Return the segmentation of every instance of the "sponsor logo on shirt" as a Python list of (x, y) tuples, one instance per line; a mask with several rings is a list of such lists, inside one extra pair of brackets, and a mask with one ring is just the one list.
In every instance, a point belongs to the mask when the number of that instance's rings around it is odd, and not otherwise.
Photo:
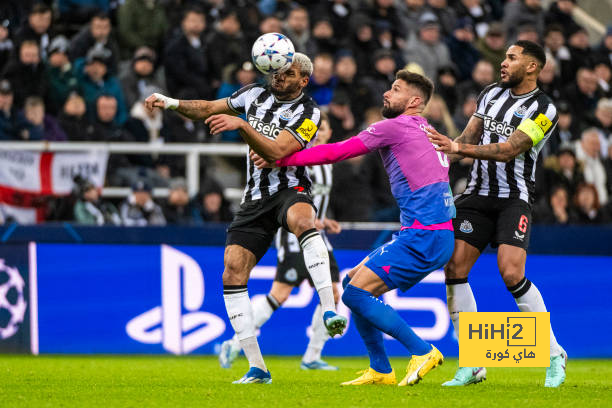
[(485, 115), (484, 118), (484, 129), (496, 134), (501, 135), (508, 137), (515, 131), (515, 127), (505, 122), (499, 122), (490, 117)]
[(269, 138), (276, 139), (282, 129), (274, 124), (266, 123), (254, 116), (248, 114), (248, 121), (249, 125), (253, 127), (256, 131)]

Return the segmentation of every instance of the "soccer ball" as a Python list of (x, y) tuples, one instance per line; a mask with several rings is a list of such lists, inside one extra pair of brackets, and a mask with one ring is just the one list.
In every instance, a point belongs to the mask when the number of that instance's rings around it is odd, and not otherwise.
[(14, 335), (18, 332), (20, 324), (23, 322), (27, 306), (24, 297), (25, 283), (18, 270), (5, 264), (3, 259), (0, 259), (0, 339), (6, 339)]
[(259, 71), (266, 75), (284, 71), (290, 67), (293, 60), (294, 52), (294, 47), (291, 41), (285, 35), (278, 33), (267, 33), (260, 36), (254, 43), (252, 49), (252, 61)]

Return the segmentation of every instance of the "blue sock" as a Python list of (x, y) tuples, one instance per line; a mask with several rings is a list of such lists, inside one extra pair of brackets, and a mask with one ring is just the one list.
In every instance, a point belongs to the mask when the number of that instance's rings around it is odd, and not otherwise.
[(348, 285), (351, 279), (348, 274), (346, 274), (342, 281), (342, 288), (345, 289)]
[(350, 308), (354, 315), (357, 314), (371, 325), (401, 342), (408, 350), (412, 355), (423, 355), (428, 353), (432, 350), (432, 346), (421, 339), (414, 332), (395, 310), (370, 294), (366, 291), (349, 284), (345, 290), (341, 300)]

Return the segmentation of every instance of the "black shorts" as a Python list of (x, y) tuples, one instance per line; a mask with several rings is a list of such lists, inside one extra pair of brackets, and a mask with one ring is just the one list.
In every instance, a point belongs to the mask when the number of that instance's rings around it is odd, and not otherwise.
[(276, 193), (270, 197), (241, 205), (240, 209), (234, 218), (227, 231), (226, 245), (238, 245), (252, 252), (256, 257), (258, 263), (268, 249), (279, 227), (289, 230), (287, 223), (287, 211), (293, 205), (299, 202), (309, 203), (316, 210), (309, 192), (302, 187), (297, 188), (288, 188)]
[(526, 202), (520, 199), (501, 198), (482, 196), (475, 194), (469, 195), (463, 195), (456, 199), (455, 204), (457, 211), (457, 215), (453, 222), (455, 239), (464, 241), (475, 247), (482, 252), (489, 243), (494, 249), (501, 244), (507, 244), (528, 250), (532, 219), (531, 212), (531, 206)]
[[(308, 280), (311, 286), (313, 286), (312, 280), (305, 265), (302, 252), (297, 253), (290, 253), (285, 255), (282, 262), (278, 262), (276, 272), (275, 281), (288, 284), (294, 286), (298, 286), (306, 279)], [(329, 251), (329, 262), (332, 282), (339, 282), (339, 268), (332, 251)]]

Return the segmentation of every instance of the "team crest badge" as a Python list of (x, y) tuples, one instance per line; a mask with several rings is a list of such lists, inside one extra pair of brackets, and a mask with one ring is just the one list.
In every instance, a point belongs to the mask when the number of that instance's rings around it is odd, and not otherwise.
[(522, 105), (514, 112), (514, 116), (519, 117), (517, 118), (522, 118), (525, 116), (527, 109), (528, 108), (523, 105)]
[(285, 109), (279, 116), (279, 118), (282, 120), (289, 121), (292, 117), (293, 113), (291, 109)]
[(471, 223), (467, 220), (465, 220), (461, 223), (460, 227), (460, 231), (464, 233), (471, 233), (473, 232), (473, 228)]

